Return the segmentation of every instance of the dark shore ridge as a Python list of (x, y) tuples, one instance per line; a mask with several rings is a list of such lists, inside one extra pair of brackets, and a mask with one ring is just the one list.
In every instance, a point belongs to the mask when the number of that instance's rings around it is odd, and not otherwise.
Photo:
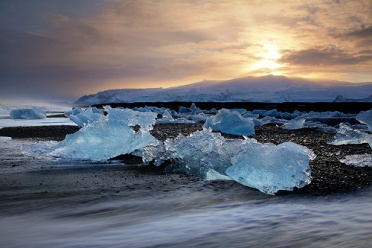
[[(294, 194), (327, 195), (337, 193), (347, 192), (371, 186), (372, 181), (372, 167), (356, 167), (343, 164), (338, 161), (348, 155), (362, 154), (371, 153), (371, 149), (368, 144), (352, 145), (328, 145), (327, 143), (335, 135), (332, 133), (326, 133), (307, 128), (295, 130), (285, 130), (273, 124), (263, 125), (255, 128), (256, 134), (250, 137), (257, 139), (260, 143), (270, 143), (278, 144), (289, 141), (303, 145), (313, 150), (317, 156), (316, 159), (310, 162), (312, 176), (312, 180), (310, 184), (300, 189), (296, 189), (292, 192), (286, 192), (282, 191), (277, 194)], [(0, 129), (0, 136), (8, 136), (15, 139), (30, 138), (37, 140), (63, 140), (67, 134), (76, 132), (79, 128), (71, 126), (45, 126), (43, 127), (16, 127)], [(161, 124), (155, 125), (151, 133), (155, 137), (159, 140), (163, 141), (167, 138), (175, 138), (180, 134), (187, 135), (202, 129), (202, 124)], [(163, 173), (164, 166), (157, 167), (149, 165), (150, 166), (134, 166), (139, 173)], [(142, 159), (129, 155), (116, 157), (126, 164), (140, 164)], [(227, 135), (223, 135), (227, 138), (240, 138), (239, 136)]]

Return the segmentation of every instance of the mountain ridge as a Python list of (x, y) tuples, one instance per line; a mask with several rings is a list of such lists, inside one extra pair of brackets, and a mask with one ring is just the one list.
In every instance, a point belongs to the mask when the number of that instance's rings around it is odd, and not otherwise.
[(81, 105), (107, 104), (112, 103), (147, 102), (169, 102), (174, 101), (197, 102), (222, 102), (226, 101), (231, 102), (235, 101), (280, 102), (289, 102), (293, 101), (302, 102), (333, 102), (339, 94), (348, 99), (362, 99), (370, 96), (372, 92), (372, 83), (352, 83), (340, 81), (317, 81), (300, 78), (291, 78), (284, 76), (267, 75), (260, 77), (248, 77), (236, 78), (228, 80), (206, 80), (190, 84), (167, 88), (123, 89), (112, 89), (81, 97), (74, 103)]

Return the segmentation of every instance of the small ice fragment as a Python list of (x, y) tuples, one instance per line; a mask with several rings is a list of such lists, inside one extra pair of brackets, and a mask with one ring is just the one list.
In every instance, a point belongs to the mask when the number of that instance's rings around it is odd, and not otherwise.
[(263, 116), (267, 116), (278, 117), (279, 116), (279, 112), (275, 109), (267, 111), (264, 113), (263, 112)]
[(356, 117), (357, 120), (362, 123), (367, 125), (368, 127), (368, 129), (371, 133), (372, 131), (372, 109), (364, 112), (359, 113)]
[(163, 118), (168, 118), (166, 119), (172, 120), (173, 118), (171, 114), (167, 108), (163, 113), (163, 115), (162, 113)]
[(15, 109), (10, 112), (11, 119), (45, 119), (46, 117), (45, 113), (39, 108), (35, 107), (28, 109)]
[(235, 111), (241, 113), (239, 114), (243, 114), (247, 112), (247, 110), (245, 109), (230, 109), (230, 111)]
[(254, 114), (248, 111), (249, 112), (244, 113), (242, 116), (242, 117), (247, 118), (257, 118), (261, 115), (257, 114)]
[(11, 140), (12, 138), (11, 137), (1, 136), (0, 137), (0, 142), (6, 142)]
[(263, 144), (251, 142), (246, 142), (242, 147), (242, 151), (232, 158), (233, 165), (226, 170), (226, 174), (241, 184), (258, 189), (262, 192), (269, 194), (274, 194), (280, 190), (291, 190), (295, 187), (299, 188), (303, 187), (311, 182), (311, 170), (309, 165), (309, 161), (317, 156), (311, 150), (303, 146), (290, 142), (283, 143), (277, 146), (270, 143)]
[(164, 124), (173, 122), (174, 120), (174, 119), (168, 109), (166, 109), (162, 114), (162, 118), (157, 120), (156, 123), (160, 124)]
[(343, 159), (340, 160), (341, 163), (344, 163), (348, 165), (352, 165), (358, 167), (362, 167), (367, 166), (372, 167), (372, 154), (365, 154), (361, 155), (351, 155), (347, 156)]
[(354, 130), (350, 127), (344, 123), (340, 123), (340, 125), (339, 129), (336, 134), (331, 141), (327, 142), (327, 144), (338, 145), (352, 144), (356, 144), (369, 143), (370, 135), (359, 130)]
[(211, 109), (207, 111), (204, 112), (207, 114), (217, 114), (218, 111), (214, 108)]
[(194, 115), (190, 115), (186, 117), (188, 118), (186, 119), (191, 120), (196, 123), (205, 123), (206, 121), (206, 119), (211, 115), (206, 115), (202, 113), (200, 114)]
[(233, 179), (228, 176), (224, 175), (220, 173), (219, 173), (213, 169), (209, 169), (206, 174), (206, 175), (205, 179), (208, 180), (212, 181), (213, 180), (231, 180)]
[(264, 116), (262, 115), (268, 111), (266, 110), (255, 110), (251, 113), (256, 114), (260, 115), (258, 116)]
[(239, 135), (244, 135), (248, 136), (255, 133), (254, 128), (254, 124), (252, 119), (248, 119), (242, 117), (240, 113), (226, 109), (220, 109), (216, 116), (210, 117), (206, 120), (206, 122), (203, 127), (206, 128), (212, 128), (212, 130), (219, 131), (230, 134)]
[(300, 113), (296, 112), (295, 112), (292, 114), (285, 112), (284, 113), (282, 112), (281, 111), (280, 115), (282, 118), (289, 119), (294, 119), (298, 117), (299, 115), (300, 117)]
[(285, 123), (282, 127), (284, 129), (292, 130), (299, 129), (303, 128), (304, 127), (305, 119), (301, 118), (299, 119), (293, 119)]

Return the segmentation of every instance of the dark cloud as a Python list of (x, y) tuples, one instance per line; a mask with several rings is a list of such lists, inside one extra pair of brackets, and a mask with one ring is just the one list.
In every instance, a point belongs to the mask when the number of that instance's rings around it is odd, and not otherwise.
[(368, 61), (372, 61), (372, 53), (365, 51), (362, 53), (348, 53), (340, 49), (332, 48), (320, 48), (318, 47), (310, 49), (298, 51), (288, 51), (284, 54), (280, 60), (281, 63), (287, 63), (292, 65), (311, 66), (328, 66), (351, 65), (357, 65)]

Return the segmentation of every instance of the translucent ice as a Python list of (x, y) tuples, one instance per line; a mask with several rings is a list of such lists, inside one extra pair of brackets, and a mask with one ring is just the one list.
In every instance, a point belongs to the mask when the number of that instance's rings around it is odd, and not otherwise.
[(278, 117), (279, 116), (279, 112), (275, 109), (267, 111), (264, 113), (263, 112), (263, 116), (267, 116)]
[(236, 181), (244, 185), (255, 188), (267, 194), (274, 194), (280, 190), (291, 190), (295, 187), (299, 188), (303, 187), (311, 182), (311, 170), (309, 165), (309, 161), (315, 158), (315, 154), (309, 149), (303, 146), (290, 142), (283, 143), (277, 146), (271, 143), (263, 144), (252, 142), (247, 142), (242, 145), (242, 151), (236, 156), (232, 158), (233, 165), (226, 170), (226, 174)]
[(292, 114), (285, 112), (283, 113), (282, 111), (280, 114), (281, 117), (287, 119), (293, 119), (299, 117), (301, 114), (302, 116), (302, 113), (296, 110), (294, 110), (296, 111)]
[(288, 142), (277, 146), (273, 144), (259, 144), (256, 140), (252, 139), (239, 140), (225, 139), (218, 133), (211, 132), (211, 130), (204, 129), (186, 137), (181, 135), (174, 139), (166, 139), (165, 144), (149, 145), (143, 149), (143, 161), (146, 163), (153, 161), (156, 166), (161, 164), (166, 160), (172, 160), (174, 171), (183, 172), (194, 175), (200, 176), (208, 180), (234, 180), (245, 185), (258, 189), (265, 193), (274, 194), (279, 190), (291, 190), (295, 187), (302, 187), (309, 183), (311, 171), (309, 165), (309, 160), (314, 159), (315, 155), (311, 150), (303, 146)]
[(35, 107), (31, 108), (21, 109), (15, 109), (10, 112), (11, 119), (42, 119), (46, 118), (46, 116), (44, 112), (39, 108)]
[(353, 165), (357, 167), (361, 167), (368, 166), (372, 167), (372, 154), (365, 154), (361, 155), (351, 155), (347, 156), (343, 159), (342, 159), (339, 161), (348, 165)]
[(366, 133), (359, 130), (355, 130), (343, 123), (340, 123), (340, 126), (336, 134), (331, 141), (328, 142), (328, 144), (336, 145), (355, 144), (370, 143), (371, 137)]
[(152, 130), (153, 126), (154, 125), (156, 121), (155, 120), (157, 116), (157, 113), (151, 112), (140, 112), (129, 109), (119, 108), (112, 108), (108, 106), (103, 107), (108, 114), (110, 122), (115, 123), (121, 123), (130, 126), (140, 125), (141, 129)]
[(297, 119), (293, 119), (285, 123), (282, 127), (284, 129), (294, 130), (295, 129), (300, 129), (304, 127), (305, 119), (301, 118)]
[(98, 109), (94, 107), (90, 107), (84, 111), (82, 109), (73, 107), (72, 112), (69, 116), (70, 120), (76, 123), (77, 125), (82, 127), (90, 122), (93, 122), (99, 120), (102, 116), (103, 118), (103, 111)]
[(239, 152), (242, 140), (227, 140), (222, 137), (220, 133), (214, 133), (209, 129), (205, 129), (188, 136), (179, 135), (175, 140), (169, 139), (166, 140), (163, 147), (161, 145), (155, 146), (154, 145), (144, 148), (143, 155), (143, 162), (149, 162), (155, 159), (155, 164), (158, 165), (164, 161), (169, 159), (175, 162), (177, 171), (185, 172), (189, 174), (202, 176), (206, 179), (208, 171), (210, 175), (212, 170), (219, 174), (226, 176), (225, 171), (231, 165), (231, 157), (235, 155)]
[[(98, 161), (106, 160), (113, 157), (143, 149), (146, 145), (159, 143), (149, 132), (155, 122), (156, 113), (148, 112), (143, 113), (132, 110), (106, 107), (106, 111), (108, 112), (108, 116), (103, 116), (97, 121), (89, 123), (77, 132), (66, 136), (65, 140), (61, 141), (50, 154), (52, 156), (73, 159), (91, 160)], [(136, 132), (129, 126), (141, 125), (140, 131)]]
[(372, 108), (371, 110), (359, 113), (356, 118), (358, 121), (362, 123), (367, 125), (368, 127), (368, 129), (371, 133), (372, 131)]
[(11, 140), (12, 138), (11, 137), (1, 136), (0, 137), (0, 144), (2, 142), (6, 142)]
[(218, 111), (217, 116), (210, 117), (207, 119), (205, 125), (204, 123), (204, 128), (212, 128), (212, 130), (219, 131), (230, 134), (239, 135), (251, 135), (255, 133), (254, 128), (254, 124), (252, 119), (247, 118), (243, 118), (239, 112), (231, 111), (227, 109), (222, 109)]
[(241, 114), (243, 114), (247, 112), (247, 110), (245, 109), (230, 109), (230, 111), (236, 111), (240, 113)]
[(165, 109), (167, 110), (164, 110), (162, 114), (162, 118), (157, 120), (156, 123), (161, 124), (172, 123), (170, 122), (174, 121), (174, 119), (169, 111), (170, 110)]
[(206, 122), (207, 118), (211, 116), (209, 115), (208, 115), (201, 113), (202, 114), (192, 115), (187, 116), (187, 119), (192, 121), (193, 122), (198, 123), (202, 123)]
[(257, 114), (251, 113), (252, 112), (248, 111), (242, 115), (244, 118), (257, 118), (261, 115)]
[(191, 103), (193, 104), (189, 107), (191, 108), (181, 107), (180, 106), (179, 113), (183, 113), (187, 114), (196, 115), (202, 113), (203, 111), (198, 108), (195, 104), (196, 103)]

